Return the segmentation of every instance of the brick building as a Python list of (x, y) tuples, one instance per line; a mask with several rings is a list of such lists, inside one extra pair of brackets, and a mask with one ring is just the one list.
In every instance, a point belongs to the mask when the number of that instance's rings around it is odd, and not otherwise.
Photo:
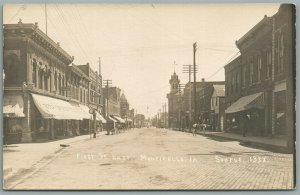
[[(67, 117), (64, 112), (58, 113), (53, 113), (63, 107), (66, 110), (72, 110), (71, 106), (67, 104), (68, 98), (64, 89), (66, 85), (66, 73), (69, 65), (73, 61), (73, 57), (63, 50), (58, 43), (56, 43), (47, 36), (38, 28), (38, 24), (25, 24), (20, 20), (18, 24), (4, 24), (4, 62), (3, 67), (5, 75), (4, 84), (3, 110), (4, 118), (4, 134), (7, 140), (14, 142), (31, 142), (32, 140), (41, 137), (54, 138), (58, 135), (63, 135), (71, 132), (72, 121), (81, 118), (72, 113)], [(60, 103), (60, 108), (56, 105), (52, 105), (53, 102)], [(59, 129), (54, 127), (59, 125)], [(48, 110), (42, 110), (47, 109), (45, 106), (48, 106)], [(49, 101), (47, 105), (44, 102)]]
[(90, 107), (95, 109), (96, 110), (100, 113), (103, 113), (103, 100), (102, 81), (102, 75), (96, 71), (94, 71), (91, 67), (89, 63), (88, 63), (84, 65), (77, 65), (77, 67), (89, 77), (90, 81), (89, 86), (89, 91), (83, 90), (80, 93), (84, 96), (89, 97), (88, 102), (88, 103)]
[(90, 118), (88, 104), (89, 94), (86, 95), (90, 81), (89, 77), (85, 76), (75, 65), (71, 64), (74, 58), (61, 48), (59, 43), (56, 43), (38, 28), (38, 24), (24, 23), (20, 20), (18, 24), (3, 24), (4, 38), (4, 59), (3, 70), (5, 75), (4, 82), (3, 111), (3, 126), (5, 142), (15, 143), (20, 142), (29, 142), (41, 139), (53, 139), (81, 134), (79, 129), (83, 128), (82, 120)]
[(121, 118), (121, 89), (117, 87), (110, 87), (106, 88), (103, 88), (105, 100), (105, 115), (108, 120), (107, 121), (109, 124), (109, 129), (117, 128), (116, 127), (117, 124), (125, 125), (126, 122), (125, 119)]
[[(196, 89), (197, 95), (196, 115), (196, 122), (201, 122), (206, 124), (209, 125), (211, 130), (216, 130), (214, 129), (214, 125), (215, 121), (213, 121), (214, 117), (214, 113), (212, 112), (213, 108), (211, 102), (214, 92), (219, 92), (219, 90), (218, 86), (226, 85), (224, 81), (205, 81), (203, 78), (202, 81), (197, 83), (197, 91)], [(217, 103), (222, 103), (222, 101), (221, 101)], [(220, 101), (219, 97), (218, 98)]]
[[(228, 121), (227, 128), (234, 126), (238, 127), (232, 131), (241, 133), (247, 128), (249, 134), (260, 136), (279, 135), (287, 136), (290, 144), (292, 138), (294, 126), (294, 95), (293, 91), (294, 83), (295, 57), (294, 47), (295, 45), (295, 38), (294, 16), (295, 10), (293, 5), (282, 4), (276, 14), (270, 18), (266, 16), (241, 38), (235, 42), (240, 51), (241, 55), (225, 66), (226, 94), (226, 120)], [(243, 127), (244, 120), (248, 121), (248, 127)]]

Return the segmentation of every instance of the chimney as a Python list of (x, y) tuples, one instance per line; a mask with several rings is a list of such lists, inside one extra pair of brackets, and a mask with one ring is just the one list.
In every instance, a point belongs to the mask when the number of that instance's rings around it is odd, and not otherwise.
[(203, 78), (200, 80), (203, 82), (205, 82), (205, 79)]

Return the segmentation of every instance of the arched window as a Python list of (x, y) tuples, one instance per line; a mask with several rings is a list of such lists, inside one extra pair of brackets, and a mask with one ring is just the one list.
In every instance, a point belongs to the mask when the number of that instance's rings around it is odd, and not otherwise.
[(19, 79), (20, 79), (18, 74), (18, 70), (19, 60), (17, 55), (15, 54), (10, 54), (4, 58), (4, 67), (3, 67), (5, 75), (4, 85), (6, 86), (10, 86), (11, 85), (15, 86), (19, 84), (20, 84)]
[(55, 70), (54, 79), (54, 91), (57, 91), (58, 88), (57, 85), (58, 82), (57, 81), (58, 77), (57, 79), (57, 73)]
[[(38, 76), (39, 82), (39, 88), (42, 89), (43, 89), (43, 79), (44, 73), (42, 69), (41, 68), (39, 68)], [(42, 64), (43, 63), (39, 62), (40, 67), (42, 66)]]
[(60, 96), (62, 94), (61, 91), (61, 83), (62, 85), (61, 80), (61, 76), (59, 72), (58, 81), (58, 89)]
[(33, 59), (32, 66), (32, 81), (35, 87), (37, 87), (36, 82), (37, 84), (37, 77), (36, 79), (37, 75), (37, 63), (36, 59)]
[[(62, 82), (61, 87), (62, 89), (65, 85), (65, 80), (63, 76), (62, 77)], [(64, 95), (64, 91), (62, 91), (62, 95)]]

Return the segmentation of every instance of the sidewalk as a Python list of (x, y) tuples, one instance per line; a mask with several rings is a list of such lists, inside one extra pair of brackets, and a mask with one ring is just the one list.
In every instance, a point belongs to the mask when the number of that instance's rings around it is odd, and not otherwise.
[[(63, 148), (61, 144), (65, 145), (69, 145), (72, 143), (91, 139), (90, 138), (90, 135), (83, 135), (74, 137), (42, 143), (23, 143), (10, 145), (3, 147), (3, 180), (5, 180), (29, 170), (35, 165), (44, 160), (50, 159), (54, 154), (58, 152)], [(98, 137), (107, 133), (103, 131), (96, 135)]]
[[(198, 131), (197, 134), (202, 135), (207, 137), (216, 138), (226, 139), (231, 140), (238, 141), (242, 144), (244, 144), (250, 146), (254, 146), (259, 147), (263, 149), (286, 153), (289, 152), (287, 147), (286, 138), (284, 137), (261, 137), (249, 136), (243, 137), (242, 135), (233, 133), (223, 132), (219, 132), (205, 131), (207, 132), (202, 131)], [(179, 131), (178, 129), (174, 129), (174, 130)]]

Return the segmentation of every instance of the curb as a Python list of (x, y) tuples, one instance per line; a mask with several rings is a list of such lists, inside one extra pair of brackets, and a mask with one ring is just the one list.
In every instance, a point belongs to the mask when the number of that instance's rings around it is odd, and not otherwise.
[(252, 141), (245, 140), (242, 140), (235, 138), (226, 137), (220, 136), (216, 134), (212, 134), (198, 133), (199, 134), (208, 137), (212, 137), (224, 139), (236, 141), (240, 142), (240, 145), (242, 145), (250, 147), (255, 147), (260, 149), (264, 149), (269, 151), (281, 153), (291, 153), (291, 151), (289, 151), (287, 147), (276, 145), (269, 144)]

